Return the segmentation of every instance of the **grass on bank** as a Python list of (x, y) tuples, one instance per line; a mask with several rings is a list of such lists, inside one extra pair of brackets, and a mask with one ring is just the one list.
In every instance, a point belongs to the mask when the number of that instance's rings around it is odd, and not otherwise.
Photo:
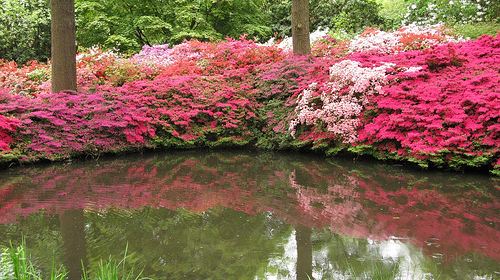
[[(46, 277), (43, 276), (41, 270), (36, 267), (31, 260), (26, 248), (24, 239), (21, 244), (17, 246), (12, 246), (0, 249), (0, 279), (11, 280), (66, 280), (68, 275), (67, 271), (63, 265), (56, 266), (55, 260), (49, 273)], [(82, 280), (151, 280), (150, 278), (142, 277), (142, 271), (137, 272), (133, 267), (127, 267), (128, 249), (127, 245), (123, 258), (119, 261), (113, 260), (111, 257), (105, 261), (101, 260), (90, 272), (83, 268)]]

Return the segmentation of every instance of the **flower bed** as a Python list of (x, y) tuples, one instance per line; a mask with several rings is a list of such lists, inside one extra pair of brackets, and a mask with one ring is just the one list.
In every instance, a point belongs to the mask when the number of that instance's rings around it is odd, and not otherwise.
[[(2, 161), (35, 161), (41, 159), (57, 160), (77, 155), (119, 151), (131, 149), (168, 147), (179, 148), (253, 145), (269, 149), (314, 149), (332, 155), (342, 151), (358, 154), (368, 154), (377, 158), (410, 161), (423, 167), (486, 168), (498, 173), (499, 167), (500, 127), (497, 122), (500, 112), (499, 72), (500, 37), (483, 37), (474, 41), (458, 41), (436, 29), (405, 28), (391, 34), (370, 30), (349, 42), (326, 38), (313, 45), (315, 57), (294, 57), (278, 45), (262, 46), (244, 38), (216, 43), (189, 41), (172, 48), (166, 46), (148, 47), (129, 59), (95, 49), (78, 56), (78, 72), (79, 92), (50, 93), (48, 82), (49, 65), (33, 63), (20, 68), (9, 62), (1, 63), (0, 94), (0, 157)], [(386, 36), (397, 40), (373, 40), (373, 36), (380, 38)], [(377, 41), (377, 49), (363, 47)]]

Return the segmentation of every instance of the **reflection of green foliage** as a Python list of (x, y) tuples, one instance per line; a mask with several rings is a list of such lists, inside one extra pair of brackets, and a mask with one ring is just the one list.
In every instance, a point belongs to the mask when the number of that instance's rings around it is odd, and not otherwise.
[(93, 272), (91, 273), (84, 270), (82, 278), (84, 280), (145, 280), (150, 278), (145, 278), (141, 277), (142, 271), (138, 273), (135, 272), (133, 267), (129, 268), (127, 264), (128, 262), (128, 246), (127, 246), (123, 257), (120, 261), (116, 261), (110, 257), (108, 261), (100, 261), (98, 266), (93, 268)]
[(331, 265), (325, 264), (318, 264), (323, 270), (324, 279), (333, 279), (335, 272), (351, 278), (360, 279), (395, 279), (399, 271), (399, 262), (389, 262), (382, 260), (370, 246), (367, 240), (340, 236), (341, 235), (332, 234), (327, 231), (319, 231), (314, 235), (313, 244), (316, 244), (316, 250), (326, 247), (328, 254), (328, 261)]
[(146, 209), (135, 213), (129, 213), (118, 211), (113, 211), (106, 214), (106, 222), (102, 222), (102, 215), (88, 215), (91, 230), (87, 233), (90, 247), (95, 247), (94, 258), (100, 259), (99, 252), (112, 252), (116, 254), (117, 245), (128, 241), (130, 245), (131, 261), (136, 261), (139, 267), (145, 266), (145, 275), (151, 277), (159, 279), (225, 279), (232, 278), (237, 275), (244, 279), (249, 279), (266, 265), (267, 256), (276, 249), (276, 242), (282, 241), (283, 225), (273, 223), (269, 224), (264, 215), (249, 217), (237, 212), (220, 209), (216, 209), (204, 214), (194, 214), (187, 211), (154, 211)]
[[(86, 212), (86, 239), (90, 270), (93, 274), (103, 266), (102, 260), (112, 255), (112, 259), (119, 259), (123, 254), (123, 248), (129, 244), (128, 265), (132, 267), (145, 267), (143, 275), (157, 279), (233, 279), (238, 276), (242, 279), (252, 279), (257, 274), (262, 274), (265, 270), (269, 256), (280, 252), (279, 246), (288, 232), (288, 227), (278, 220), (265, 214), (250, 217), (238, 212), (218, 208), (202, 214), (195, 214), (185, 210), (176, 211), (145, 209), (141, 211), (131, 211), (113, 210), (106, 212)], [(35, 224), (14, 225), (0, 228), (0, 235), (5, 236), (4, 231), (12, 231), (7, 237), (12, 240), (17, 240), (21, 232), (25, 232), (29, 242), (36, 242), (27, 229), (32, 228), (49, 235), (45, 240), (54, 238), (51, 233), (59, 231), (55, 224), (42, 225), (37, 222), (44, 220), (44, 215), (36, 215), (29, 219)], [(46, 252), (59, 251), (54, 248), (48, 250), (38, 246), (29, 248), (35, 258), (48, 257)], [(42, 268), (50, 267), (50, 263), (43, 263)], [(53, 246), (59, 246), (52, 242), (48, 242)]]

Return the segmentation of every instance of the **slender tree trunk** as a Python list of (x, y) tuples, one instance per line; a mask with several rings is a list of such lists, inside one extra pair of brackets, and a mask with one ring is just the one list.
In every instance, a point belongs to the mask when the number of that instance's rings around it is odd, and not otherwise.
[(52, 65), (52, 91), (57, 92), (65, 90), (72, 90), (76, 91), (77, 87), (76, 76), (76, 38), (75, 15), (75, 7), (74, 0), (51, 0), (51, 47), (51, 53), (52, 57), (51, 61)]
[(292, 27), (293, 49), (294, 54), (301, 55), (311, 54), (310, 39), (310, 27), (309, 23), (310, 19), (309, 12), (309, 0), (292, 0)]

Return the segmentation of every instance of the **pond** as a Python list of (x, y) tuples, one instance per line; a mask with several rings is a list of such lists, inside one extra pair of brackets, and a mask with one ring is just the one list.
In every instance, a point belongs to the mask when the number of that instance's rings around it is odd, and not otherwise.
[(16, 168), (0, 172), (0, 246), (21, 243), (23, 237), (32, 260), (43, 271), (48, 271), (53, 262), (65, 264), (71, 279), (80, 279), (82, 263), (91, 271), (100, 260), (121, 259), (127, 247), (128, 265), (143, 271), (143, 275), (155, 279), (437, 279), (500, 279), (499, 180), (484, 175), (415, 171), (396, 165), (340, 159), (327, 159), (313, 155), (229, 151), (221, 152), (184, 151), (174, 153), (129, 155), (101, 160)]

